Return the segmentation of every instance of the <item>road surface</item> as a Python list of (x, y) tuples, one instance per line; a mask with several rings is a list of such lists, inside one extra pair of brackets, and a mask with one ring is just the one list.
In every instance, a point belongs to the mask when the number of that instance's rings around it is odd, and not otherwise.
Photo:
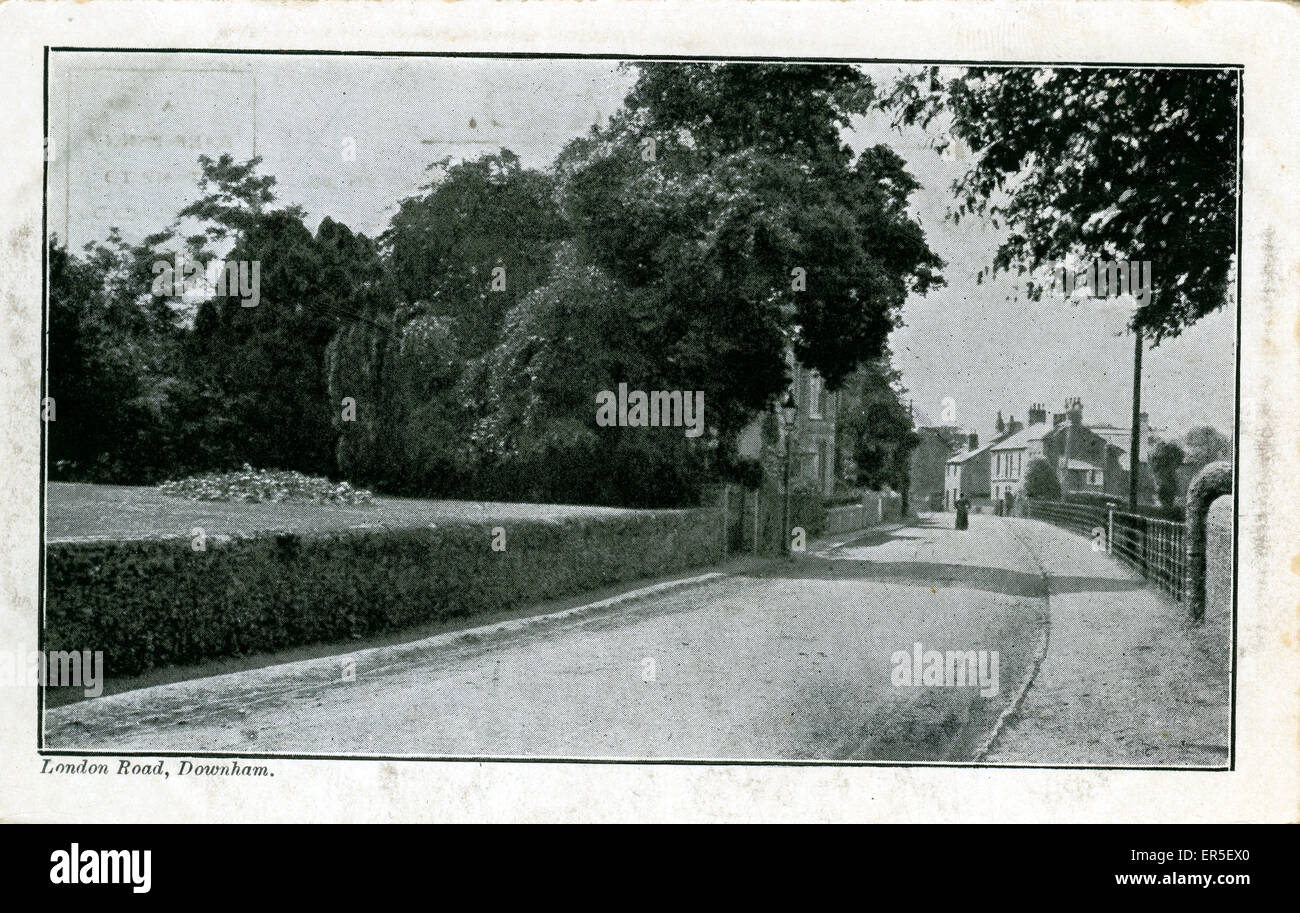
[[(907, 527), (871, 533), (837, 548), (798, 556), (747, 574), (725, 574), (600, 608), (433, 638), (428, 641), (166, 685), (87, 701), (46, 713), (46, 747), (114, 751), (675, 759), (969, 761), (979, 757), (1042, 655), (1047, 627), (1046, 583), (1039, 564), (1011, 527), (998, 518), (974, 515), (968, 532), (953, 531), (950, 516), (938, 515)], [(895, 653), (911, 653), (918, 642), (923, 650), (998, 651), (997, 688), (897, 684)]]

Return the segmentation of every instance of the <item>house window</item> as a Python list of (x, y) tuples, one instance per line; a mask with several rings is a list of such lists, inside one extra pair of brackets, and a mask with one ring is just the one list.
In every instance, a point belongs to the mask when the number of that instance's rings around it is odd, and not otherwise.
[(820, 419), (824, 417), (825, 403), (825, 394), (823, 382), (819, 375), (814, 372), (809, 372), (809, 399), (810, 419)]

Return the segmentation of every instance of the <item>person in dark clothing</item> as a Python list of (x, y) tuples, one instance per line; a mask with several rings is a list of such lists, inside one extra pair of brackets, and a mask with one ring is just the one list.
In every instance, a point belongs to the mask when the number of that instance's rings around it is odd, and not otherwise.
[(963, 495), (958, 498), (955, 505), (956, 509), (956, 514), (955, 529), (960, 530), (966, 530), (968, 527), (968, 520), (970, 504), (969, 500)]

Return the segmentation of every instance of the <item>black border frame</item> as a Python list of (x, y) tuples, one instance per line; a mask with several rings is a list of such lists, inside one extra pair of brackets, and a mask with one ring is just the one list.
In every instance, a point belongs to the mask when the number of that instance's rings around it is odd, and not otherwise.
[[(51, 53), (254, 55), (394, 58), (589, 60), (758, 63), (888, 64), (1024, 68), (1029, 67), (1110, 69), (1200, 69), (1237, 71), (1236, 294), (1237, 316), (1234, 355), (1235, 385), (1233, 491), (1233, 564), (1231, 630), (1229, 757), (1227, 767), (1130, 765), (998, 764), (971, 762), (836, 760), (647, 759), (546, 756), (504, 756), (193, 752), (163, 752), (51, 749), (44, 746), (45, 686), (37, 686), (37, 752), (38, 757), (193, 758), (324, 761), (435, 762), (651, 765), (718, 767), (913, 768), (1162, 771), (1235, 772), (1236, 766), (1239, 576), (1241, 417), (1242, 247), (1244, 168), (1244, 64), (1065, 61), (983, 61), (916, 58), (869, 58), (535, 52), (421, 51), (382, 51), (315, 49), (148, 48), (144, 47), (43, 46), (43, 136), (49, 140), (49, 62)], [(45, 651), (47, 425), (40, 421), (39, 535), (37, 649)], [(42, 172), (41, 277), (41, 400), (48, 392), (48, 201), (49, 155), (44, 154)]]

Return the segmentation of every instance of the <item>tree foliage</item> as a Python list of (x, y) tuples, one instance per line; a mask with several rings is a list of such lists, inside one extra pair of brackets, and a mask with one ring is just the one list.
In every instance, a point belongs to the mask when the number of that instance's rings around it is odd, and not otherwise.
[[(643, 64), (623, 112), (565, 149), (557, 163), (563, 203), (581, 252), (627, 290), (627, 335), (672, 388), (706, 389), (713, 424), (725, 439), (778, 398), (787, 385), (786, 348), (837, 388), (859, 364), (882, 355), (905, 297), (938, 285), (940, 263), (905, 207), (916, 185), (898, 156), (882, 145), (855, 156), (842, 140), (839, 129), (870, 106), (871, 84), (852, 67), (789, 67), (707, 64)], [(798, 291), (792, 271), (802, 270), (807, 287)]]
[(1188, 431), (1184, 438), (1186, 464), (1194, 466), (1203, 466), (1211, 462), (1222, 460), (1232, 461), (1231, 443), (1228, 438), (1212, 426), (1198, 426)]
[(87, 245), (83, 256), (75, 255), (52, 238), (49, 247), (49, 395), (54, 399), (54, 420), (49, 423), (50, 460), (53, 478), (106, 482), (140, 482), (153, 480), (165, 468), (185, 457), (166, 432), (176, 419), (171, 401), (179, 333), (173, 312), (147, 298), (149, 267), (153, 246), (165, 239), (156, 235), (137, 245), (127, 245), (114, 230), (105, 243)]
[(1050, 462), (1040, 457), (1031, 460), (1028, 465), (1024, 484), (1024, 492), (1027, 497), (1048, 500), (1059, 500), (1062, 494), (1060, 481)]
[(204, 219), (207, 240), (234, 242), (223, 259), (258, 266), (260, 289), (255, 307), (236, 290), (228, 288), (200, 303), (186, 349), (192, 413), (202, 426), (200, 433), (209, 463), (219, 467), (248, 462), (262, 468), (290, 468), (320, 475), (335, 471), (332, 418), (337, 408), (326, 399), (325, 348), (338, 330), (364, 318), (365, 296), (373, 294), (380, 267), (375, 243), (327, 217), (312, 236), (298, 207), (271, 209), (273, 178), (256, 176), (257, 159), (236, 167), (224, 155), (220, 160), (202, 159), (204, 197), (182, 211), (182, 216)]
[[(604, 125), (569, 143), (549, 171), (529, 170), (507, 149), (469, 161), (433, 163), (433, 181), (401, 204), (378, 241), (326, 217), (312, 233), (301, 208), (277, 203), (275, 178), (262, 173), (260, 159), (200, 158), (199, 198), (181, 209), (172, 225), (132, 247), (115, 236), (82, 257), (51, 248), (52, 393), (62, 397), (52, 452), (73, 477), (150, 482), (160, 472), (219, 470), (241, 465), (335, 474), (401, 493), (571, 500), (648, 506), (696, 502), (707, 482), (735, 470), (734, 439), (786, 391), (789, 355), (822, 374), (831, 390), (850, 384), (861, 402), (855, 439), (863, 483), (905, 487), (911, 433), (887, 359), (887, 341), (906, 298), (941, 284), (940, 267), (907, 203), (919, 185), (887, 146), (851, 150), (842, 132), (874, 102), (872, 81), (853, 67), (644, 63), (622, 109)], [(705, 391), (707, 430), (688, 439), (681, 428), (600, 428), (595, 425), (595, 394), (622, 384), (641, 390)], [(240, 291), (166, 294), (150, 287), (152, 265), (181, 254), (192, 261), (224, 260), (259, 264), (259, 299), (253, 307)]]
[(1154, 448), (1150, 460), (1152, 471), (1156, 481), (1157, 495), (1161, 504), (1167, 507), (1172, 506), (1178, 494), (1177, 470), (1184, 462), (1184, 452), (1178, 444), (1166, 441), (1160, 443)]
[(842, 392), (836, 433), (844, 442), (853, 459), (856, 485), (877, 489), (887, 486), (896, 491), (907, 491), (910, 486), (911, 454), (921, 440), (912, 427), (912, 418), (902, 401), (901, 377), (885, 357), (863, 366), (849, 378)]
[(494, 346), (506, 313), (548, 277), (555, 246), (567, 232), (556, 205), (550, 176), (521, 166), (518, 156), (504, 149), (497, 153), (454, 164), (446, 158), (429, 166), (439, 176), (418, 195), (403, 200), (381, 239), (397, 294), (406, 306), (455, 322), (464, 352), (473, 358)]
[(951, 135), (971, 150), (971, 167), (954, 183), (953, 221), (978, 214), (1008, 228), (991, 268), (1031, 273), (1026, 287), (1036, 301), (1045, 289), (1032, 272), (1064, 262), (1069, 256), (1152, 261), (1155, 294), (1136, 311), (1130, 325), (1155, 342), (1178, 333), (1227, 302), (1235, 253), (1239, 74), (1232, 70), (1161, 68), (1002, 67), (924, 68), (901, 78), (881, 103), (901, 124), (927, 126), (942, 116), (950, 120)]

